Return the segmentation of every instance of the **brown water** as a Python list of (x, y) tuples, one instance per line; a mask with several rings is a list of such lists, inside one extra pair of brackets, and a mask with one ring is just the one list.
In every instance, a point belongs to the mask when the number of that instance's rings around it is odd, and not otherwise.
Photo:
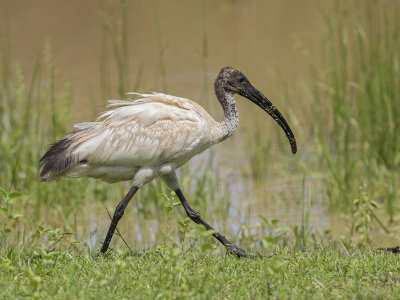
[[(160, 45), (162, 46), (168, 92), (172, 94), (192, 98), (202, 102), (199, 98), (204, 84), (204, 71), (207, 71), (206, 87), (211, 90), (213, 81), (220, 68), (228, 65), (237, 67), (247, 74), (253, 83), (274, 99), (277, 86), (283, 81), (291, 84), (304, 77), (307, 67), (307, 62), (299, 48), (299, 41), (308, 49), (315, 50), (320, 43), (322, 23), (319, 1), (312, 0), (300, 1), (252, 1), (128, 1), (127, 13), (128, 20), (129, 62), (133, 80), (140, 63), (144, 68), (141, 91), (161, 90), (160, 79), (162, 75), (159, 69)], [(24, 69), (32, 70), (35, 59), (42, 51), (46, 42), (51, 44), (52, 52), (57, 69), (71, 84), (75, 93), (77, 102), (86, 101), (91, 97), (98, 98), (100, 89), (100, 57), (102, 45), (102, 28), (98, 0), (80, 1), (54, 1), (50, 0), (30, 1), (13, 1), (1, 0), (1, 6), (9, 17), (11, 42), (13, 60), (21, 64)], [(98, 103), (103, 103), (105, 99), (97, 99)], [(203, 47), (207, 53), (204, 59)]]
[[(130, 70), (128, 81), (133, 88), (137, 83), (138, 70), (144, 68), (137, 92), (158, 91), (193, 99), (203, 105), (217, 119), (223, 115), (213, 95), (213, 81), (220, 68), (229, 65), (242, 70), (254, 84), (278, 105), (297, 135), (300, 150), (297, 156), (291, 156), (289, 145), (279, 127), (254, 106), (242, 100), (238, 103), (241, 121), (237, 134), (231, 139), (216, 147), (218, 169), (232, 195), (231, 215), (243, 220), (249, 217), (257, 223), (259, 214), (280, 219), (282, 223), (299, 225), (303, 217), (301, 211), (306, 201), (312, 201), (310, 212), (310, 224), (322, 229), (330, 225), (324, 202), (324, 189), (317, 175), (307, 179), (303, 187), (303, 172), (291, 173), (290, 166), (294, 159), (312, 162), (312, 154), (305, 154), (306, 142), (298, 129), (306, 120), (297, 109), (297, 96), (305, 83), (309, 60), (304, 54), (306, 48), (316, 57), (324, 31), (321, 10), (329, 10), (331, 3), (314, 0), (292, 1), (286, 0), (274, 1), (270, 0), (164, 1), (129, 1), (127, 6), (128, 24), (128, 58), (126, 63)], [(106, 99), (102, 99), (100, 82), (102, 45), (102, 26), (98, 1), (56, 1), (52, 0), (24, 1), (1, 0), (0, 4), (4, 14), (9, 16), (9, 22), (13, 63), (19, 63), (28, 74), (32, 71), (36, 57), (42, 52), (45, 44), (50, 43), (56, 70), (58, 88), (66, 82), (71, 84), (74, 95), (74, 121), (82, 121), (92, 116), (92, 102), (102, 106)], [(249, 175), (251, 167), (248, 161), (249, 136), (258, 131), (270, 137), (272, 145), (279, 142), (288, 144), (283, 153), (278, 155), (274, 154), (271, 160), (266, 182), (254, 182)], [(108, 56), (110, 67), (109, 74), (111, 88), (107, 97), (118, 98), (117, 73), (113, 58)], [(120, 13), (112, 1), (106, 1), (108, 7), (115, 7), (115, 18), (119, 19)], [(281, 96), (284, 86), (289, 87), (289, 96), (283, 100)], [(273, 146), (273, 152), (281, 149)]]

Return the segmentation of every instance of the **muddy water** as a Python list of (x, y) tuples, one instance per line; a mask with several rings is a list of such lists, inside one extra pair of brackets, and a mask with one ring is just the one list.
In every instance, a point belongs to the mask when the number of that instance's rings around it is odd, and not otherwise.
[[(282, 81), (292, 83), (303, 76), (308, 63), (303, 57), (299, 45), (303, 44), (307, 49), (315, 49), (320, 41), (322, 30), (321, 8), (319, 2), (314, 0), (296, 1), (285, 0), (279, 1), (189, 1), (128, 1), (127, 9), (128, 21), (129, 62), (133, 80), (140, 63), (144, 68), (140, 91), (160, 90), (160, 48), (162, 46), (168, 92), (202, 101), (199, 97), (203, 88), (205, 74), (207, 80), (205, 86), (211, 90), (213, 80), (221, 67), (231, 65), (243, 70), (254, 83), (271, 96), (275, 98), (276, 86)], [(18, 61), (27, 70), (31, 70), (35, 60), (47, 42), (51, 44), (52, 52), (57, 69), (73, 87), (76, 102), (88, 101), (90, 97), (98, 98), (100, 89), (100, 54), (102, 46), (102, 30), (98, 0), (78, 1), (54, 1), (50, 0), (30, 1), (19, 1), (1, 0), (2, 9), (9, 17), (12, 54), (14, 62)], [(115, 8), (115, 14), (118, 19), (118, 6), (108, 5)]]
[[(322, 10), (329, 9), (329, 4), (322, 5), (318, 0), (293, 1), (289, 0), (254, 0), (160, 1), (129, 1), (126, 10), (128, 18), (128, 63), (130, 71), (129, 82), (135, 87), (137, 69), (144, 68), (137, 92), (159, 91), (190, 98), (202, 104), (216, 119), (221, 118), (222, 113), (213, 96), (212, 83), (220, 68), (229, 65), (241, 69), (253, 83), (279, 106), (292, 125), (295, 133), (300, 131), (295, 128), (302, 125), (303, 117), (296, 111), (298, 99), (293, 96), (281, 100), (283, 85), (289, 86), (291, 96), (304, 84), (308, 62), (304, 54), (304, 48), (317, 55), (323, 32)], [(262, 112), (242, 99), (238, 104), (241, 120), (239, 129), (233, 138), (216, 147), (217, 162), (215, 168), (219, 169), (225, 184), (231, 192), (231, 215), (240, 221), (249, 220), (254, 223), (259, 221), (258, 214), (280, 219), (282, 223), (299, 225), (304, 217), (302, 211), (305, 201), (312, 201), (309, 211), (311, 225), (322, 229), (330, 225), (323, 198), (324, 188), (318, 181), (318, 176), (309, 178), (303, 183), (303, 172), (291, 173), (290, 166), (294, 159), (313, 160), (302, 151), (305, 141), (299, 140), (300, 151), (296, 158), (291, 155), (289, 145), (279, 127)], [(102, 43), (102, 25), (97, 0), (77, 1), (56, 1), (52, 0), (22, 1), (0, 0), (2, 11), (9, 16), (9, 22), (13, 62), (18, 62), (25, 71), (30, 72), (38, 55), (47, 43), (51, 45), (53, 60), (56, 66), (57, 86), (62, 86), (65, 80), (71, 84), (74, 96), (75, 122), (92, 116), (93, 103), (100, 105), (106, 103), (100, 92), (100, 74)], [(271, 143), (287, 143), (286, 151), (270, 159), (266, 179), (261, 182), (254, 182), (249, 175), (251, 167), (248, 161), (251, 134), (257, 131), (271, 139)], [(109, 55), (110, 89), (108, 97), (118, 97), (115, 62)], [(115, 16), (119, 15), (118, 7), (107, 0), (105, 4), (115, 8)], [(276, 147), (272, 147), (273, 151), (282, 151)]]

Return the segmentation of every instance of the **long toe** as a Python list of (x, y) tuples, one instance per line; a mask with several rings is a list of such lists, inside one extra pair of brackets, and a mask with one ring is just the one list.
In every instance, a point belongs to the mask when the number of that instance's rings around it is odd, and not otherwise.
[(258, 258), (258, 256), (249, 252), (246, 251), (242, 249), (235, 245), (231, 245), (229, 246), (228, 247), (228, 251), (233, 254), (237, 255), (239, 257)]

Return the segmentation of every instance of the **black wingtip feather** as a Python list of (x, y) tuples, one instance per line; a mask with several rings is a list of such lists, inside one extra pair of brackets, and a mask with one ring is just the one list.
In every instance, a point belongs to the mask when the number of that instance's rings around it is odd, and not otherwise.
[(46, 182), (55, 179), (60, 176), (77, 162), (79, 161), (78, 155), (74, 155), (71, 153), (73, 149), (71, 150), (72, 140), (66, 137), (56, 142), (50, 146), (49, 150), (41, 157), (40, 161), (40, 165), (41, 169), (39, 174), (40, 180)]

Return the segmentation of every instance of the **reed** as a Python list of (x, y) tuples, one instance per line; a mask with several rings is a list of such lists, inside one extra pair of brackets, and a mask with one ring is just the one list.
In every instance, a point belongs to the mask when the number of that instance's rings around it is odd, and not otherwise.
[(317, 88), (313, 90), (315, 114), (325, 113), (325, 118), (318, 122), (318, 141), (321, 157), (325, 160), (327, 172), (326, 176), (330, 187), (328, 193), (331, 207), (351, 208), (352, 201), (359, 197), (359, 186), (365, 186), (372, 199), (379, 199), (386, 208), (390, 221), (392, 221), (399, 196), (395, 183), (398, 177), (400, 145), (399, 137), (400, 119), (398, 102), (400, 98), (400, 74), (398, 49), (400, 45), (398, 29), (400, 25), (400, 16), (399, 3), (383, 1), (363, 1), (358, 3), (360, 9), (355, 10), (353, 6), (357, 4), (343, 1), (335, 1), (335, 14), (326, 17), (328, 32), (325, 62), (329, 69), (325, 77), (315, 80)]

